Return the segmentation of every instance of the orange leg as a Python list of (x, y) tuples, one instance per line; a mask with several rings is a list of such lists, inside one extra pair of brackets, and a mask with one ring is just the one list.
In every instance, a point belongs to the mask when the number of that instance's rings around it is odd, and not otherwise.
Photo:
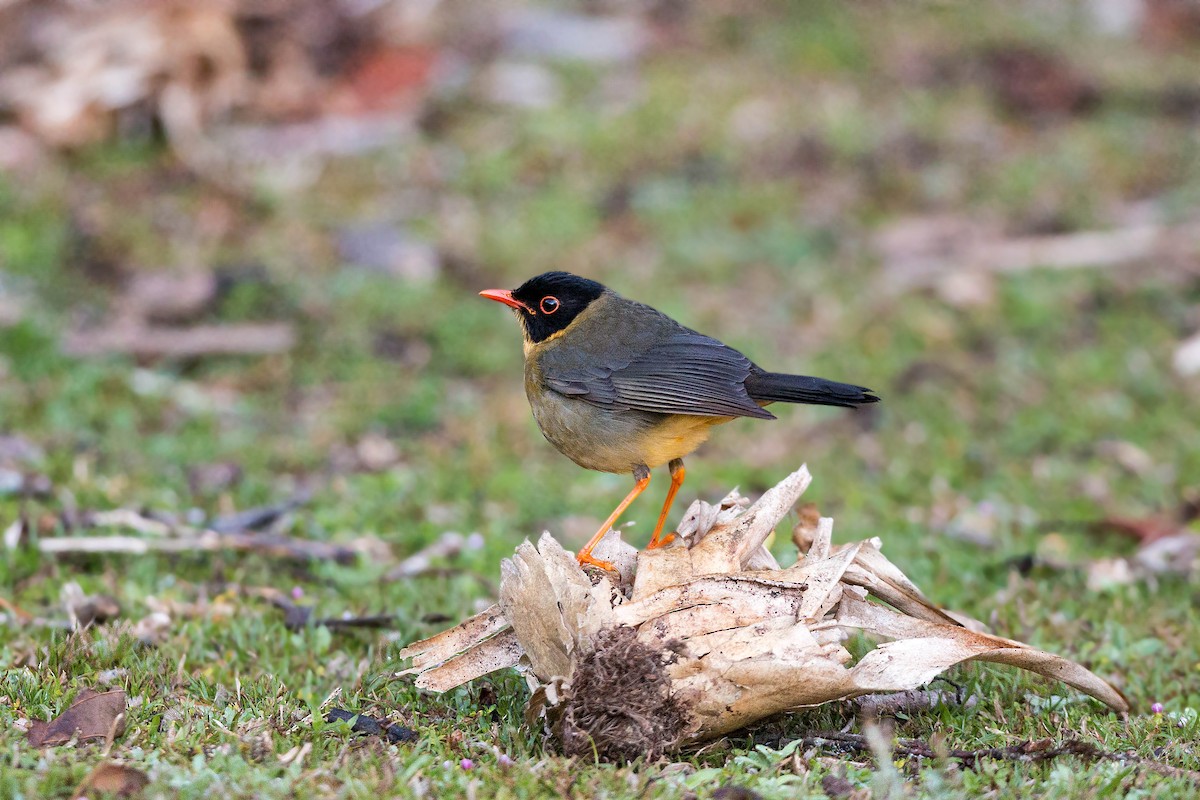
[(674, 532), (659, 539), (667, 517), (679, 489), (684, 481), (685, 475), (684, 465), (681, 459), (674, 459), (669, 464), (671, 483), (651, 540), (646, 549), (654, 549), (670, 543), (675, 537)]
[(635, 486), (614, 510), (598, 531), (580, 551), (577, 555), (577, 560), (581, 565), (590, 564), (606, 570), (614, 570), (613, 565), (609, 562), (596, 559), (591, 556), (592, 549), (614, 525), (620, 516), (626, 509), (646, 488), (651, 480), (648, 467), (641, 466), (634, 470)]

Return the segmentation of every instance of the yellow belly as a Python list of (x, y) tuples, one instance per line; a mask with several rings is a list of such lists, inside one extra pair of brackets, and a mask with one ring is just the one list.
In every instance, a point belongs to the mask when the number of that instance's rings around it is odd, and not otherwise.
[(665, 418), (662, 424), (647, 432), (640, 444), (644, 463), (652, 468), (665, 464), (674, 459), (683, 457), (693, 452), (708, 439), (714, 426), (729, 421), (733, 417), (707, 417), (676, 415)]

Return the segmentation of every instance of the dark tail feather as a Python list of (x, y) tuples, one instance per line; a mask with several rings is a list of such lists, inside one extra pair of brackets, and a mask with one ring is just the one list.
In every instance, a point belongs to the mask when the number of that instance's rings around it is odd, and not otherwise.
[(871, 390), (864, 387), (831, 381), (815, 377), (764, 372), (750, 374), (744, 384), (751, 399), (762, 402), (785, 402), (844, 407), (851, 407), (878, 402), (880, 398), (874, 395)]

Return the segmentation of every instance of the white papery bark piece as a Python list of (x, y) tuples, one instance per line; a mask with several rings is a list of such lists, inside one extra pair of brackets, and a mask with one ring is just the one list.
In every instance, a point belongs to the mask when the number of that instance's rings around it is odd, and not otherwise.
[[(572, 696), (571, 679), (582, 662), (593, 656), (606, 631), (631, 627), (640, 641), (660, 654), (672, 700), (683, 704), (691, 720), (674, 747), (723, 735), (782, 711), (873, 693), (914, 690), (957, 663), (983, 661), (1020, 667), (1071, 685), (1122, 713), (1129, 707), (1113, 686), (1074, 662), (1021, 643), (984, 633), (982, 623), (934, 605), (882, 552), (878, 537), (838, 547), (832, 544), (833, 520), (821, 517), (806, 553), (791, 567), (782, 570), (762, 544), (808, 486), (812, 478), (803, 466), (748, 507), (736, 490), (715, 506), (697, 501), (686, 511), (676, 540), (664, 548), (637, 553), (614, 530), (595, 549), (596, 556), (616, 563), (618, 574), (588, 575), (548, 533), (534, 546), (526, 541), (502, 566), (500, 604), (450, 630), (403, 649), (420, 686), (441, 692), (498, 668), (521, 664), (534, 691), (531, 708), (549, 719), (586, 698)], [(841, 642), (857, 631), (884, 642), (855, 663)]]

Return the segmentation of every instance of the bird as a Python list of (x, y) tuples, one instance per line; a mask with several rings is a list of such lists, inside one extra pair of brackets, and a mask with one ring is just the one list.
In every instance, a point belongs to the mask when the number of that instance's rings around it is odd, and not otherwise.
[(611, 473), (632, 473), (635, 485), (576, 556), (579, 563), (612, 571), (613, 564), (593, 557), (592, 550), (633, 501), (648, 487), (652, 469), (667, 464), (671, 482), (647, 550), (667, 545), (675, 534), (661, 535), (667, 516), (686, 475), (683, 460), (708, 439), (713, 427), (738, 418), (776, 419), (764, 406), (778, 402), (855, 408), (881, 399), (866, 387), (813, 377), (770, 372), (759, 367), (738, 350), (683, 325), (654, 308), (622, 296), (598, 282), (563, 271), (550, 271), (531, 278), (515, 289), (487, 289), (480, 296), (510, 306), (520, 323), (524, 357), (524, 386), (535, 420), (547, 441), (582, 468)]

